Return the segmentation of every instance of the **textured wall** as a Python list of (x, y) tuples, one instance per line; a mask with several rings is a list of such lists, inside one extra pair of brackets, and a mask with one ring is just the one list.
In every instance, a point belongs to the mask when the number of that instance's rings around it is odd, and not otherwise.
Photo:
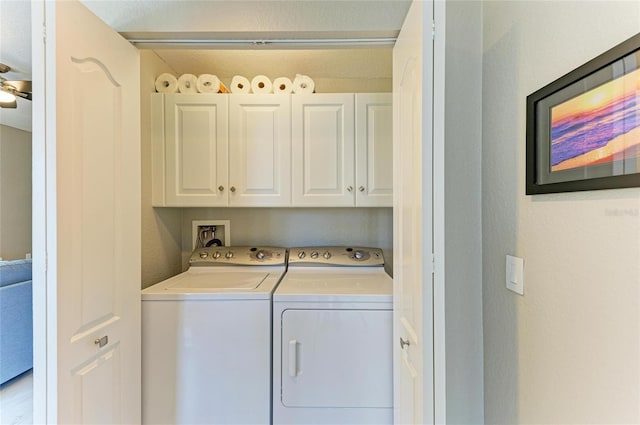
[(31, 173), (32, 137), (31, 133), (7, 126), (0, 125), (0, 257), (4, 260), (24, 258), (26, 253), (31, 253), (31, 238), (32, 234), (31, 225), (32, 204), (31, 197)]
[(215, 208), (187, 208), (183, 214), (182, 231), (183, 238), (182, 242), (183, 268), (188, 268), (188, 259), (192, 249), (192, 220), (212, 219), (221, 220), (231, 220), (231, 241), (233, 245), (269, 244), (288, 247), (312, 245), (353, 245), (378, 247), (383, 249), (388, 273), (392, 272), (393, 245), (392, 228), (392, 208)]
[[(153, 83), (156, 76), (163, 72), (171, 72), (177, 75), (190, 69), (197, 74), (206, 71), (212, 57), (221, 59), (217, 65), (218, 69), (235, 69), (233, 61), (237, 61), (247, 75), (256, 75), (263, 72), (266, 59), (271, 71), (284, 76), (291, 65), (286, 61), (299, 58), (300, 54), (293, 51), (281, 51), (266, 52), (244, 51), (240, 57), (236, 50), (234, 54), (212, 51), (159, 51), (162, 58), (152, 51), (141, 49), (142, 179), (142, 286), (147, 287), (181, 271), (187, 267), (188, 256), (191, 252), (191, 221), (206, 218), (231, 219), (232, 243), (236, 245), (242, 244), (267, 243), (288, 246), (311, 244), (360, 244), (384, 248), (388, 263), (386, 271), (392, 272), (392, 212), (391, 208), (208, 208), (151, 208), (151, 165), (150, 108), (149, 93), (154, 92)], [(339, 68), (342, 51), (318, 51), (320, 55), (333, 63), (333, 70), (316, 65), (328, 87), (333, 85), (356, 92), (372, 92), (391, 91), (390, 68), (390, 50), (378, 49), (350, 61), (348, 66)], [(365, 67), (375, 67), (375, 74), (358, 72)]]
[(141, 212), (142, 244), (141, 275), (142, 289), (176, 274), (181, 271), (181, 210), (168, 208), (151, 208), (151, 152), (150, 93), (155, 92), (154, 82), (156, 77), (163, 72), (174, 72), (170, 67), (155, 55), (152, 51), (141, 50), (141, 79), (140, 83), (141, 93), (141, 189), (142, 193)]
[(482, 27), (481, 4), (476, 1), (455, 1), (446, 3), (445, 96), (445, 138), (444, 142), (445, 180), (445, 310), (446, 344), (446, 420), (448, 424), (483, 423), (483, 413), (482, 269), (481, 198), (481, 140), (482, 76), (480, 72), (482, 64)]
[[(640, 189), (629, 189), (533, 196), (525, 196), (525, 97), (531, 93), (640, 31), (640, 1), (567, 2), (512, 1), (483, 2), (483, 268), (485, 415), (486, 423), (640, 423), (640, 233)], [(505, 253), (523, 257), (525, 262), (525, 296), (521, 297), (505, 289)]]
[(358, 92), (389, 92), (393, 89), (391, 85), (392, 69), (391, 60), (392, 48), (367, 48), (327, 50), (323, 49), (305, 50), (270, 50), (260, 51), (234, 50), (159, 50), (155, 52), (179, 74), (186, 73), (200, 74), (209, 73), (217, 75), (221, 81), (229, 86), (234, 75), (243, 75), (250, 80), (256, 75), (263, 74), (273, 80), (278, 77), (284, 76), (293, 79), (297, 73), (308, 75), (314, 79), (316, 93)]

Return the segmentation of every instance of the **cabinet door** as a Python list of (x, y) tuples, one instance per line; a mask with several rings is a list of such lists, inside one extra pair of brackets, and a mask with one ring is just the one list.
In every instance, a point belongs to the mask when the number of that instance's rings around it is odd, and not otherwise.
[(356, 94), (356, 206), (392, 206), (393, 171), (392, 166), (392, 97), (390, 93), (374, 93), (370, 94)]
[(354, 191), (354, 94), (321, 94), (303, 95), (292, 95), (292, 200), (294, 206), (354, 206)]
[(202, 94), (193, 95), (177, 94), (167, 94), (165, 98), (165, 146), (166, 206), (227, 206), (228, 146), (228, 95)]
[(392, 310), (307, 310), (287, 309), (282, 314), (281, 371), (281, 401), (284, 406), (294, 408), (389, 408), (393, 406), (392, 349)]
[(263, 95), (230, 95), (230, 140), (229, 181), (230, 187), (229, 206), (289, 206), (291, 202), (291, 181), (290, 177), (291, 157), (291, 97), (287, 95), (277, 95), (273, 94)]

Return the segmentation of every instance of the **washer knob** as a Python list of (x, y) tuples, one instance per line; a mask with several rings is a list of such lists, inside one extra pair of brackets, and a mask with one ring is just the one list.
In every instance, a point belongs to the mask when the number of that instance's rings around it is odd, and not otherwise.
[(356, 250), (355, 252), (354, 250), (354, 258), (357, 260), (362, 260), (364, 258), (365, 254), (361, 251)]
[(316, 251), (313, 251), (310, 255), (312, 259), (317, 259), (319, 255), (320, 254)]
[(331, 253), (328, 251), (326, 251), (323, 255), (324, 258), (328, 260), (329, 259), (331, 258)]
[(261, 250), (256, 253), (256, 258), (260, 260), (264, 259), (266, 256), (265, 252)]
[(221, 255), (220, 252), (217, 251), (213, 253), (212, 256), (214, 259), (218, 259)]
[(226, 253), (225, 256), (228, 259), (232, 258), (234, 256), (233, 252), (230, 251)]
[(200, 252), (199, 254), (200, 258), (204, 259), (208, 257), (208, 253), (206, 252)]
[(298, 258), (301, 259), (303, 259), (306, 255), (307, 254), (303, 251), (300, 251), (298, 254)]

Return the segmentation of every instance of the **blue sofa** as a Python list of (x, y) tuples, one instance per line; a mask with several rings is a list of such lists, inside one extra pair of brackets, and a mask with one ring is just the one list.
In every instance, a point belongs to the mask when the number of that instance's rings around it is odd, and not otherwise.
[(32, 260), (0, 261), (0, 385), (33, 367), (33, 334), (32, 311)]

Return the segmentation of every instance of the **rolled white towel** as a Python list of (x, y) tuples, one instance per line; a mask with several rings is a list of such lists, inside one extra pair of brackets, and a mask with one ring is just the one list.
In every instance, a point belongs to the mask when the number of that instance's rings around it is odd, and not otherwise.
[(290, 79), (286, 77), (279, 77), (274, 80), (273, 85), (273, 92), (277, 94), (290, 94), (293, 89), (293, 85)]
[(251, 86), (252, 92), (258, 94), (267, 94), (272, 92), (273, 86), (271, 80), (267, 77), (263, 75), (257, 75), (252, 79)]
[(164, 73), (159, 75), (155, 81), (155, 88), (158, 93), (176, 93), (178, 86), (178, 82), (177, 78), (173, 75), (169, 73)]
[(234, 93), (245, 94), (249, 93), (251, 89), (251, 85), (249, 81), (246, 77), (239, 75), (233, 77), (231, 84), (231, 92)]
[(197, 77), (192, 74), (184, 74), (179, 77), (178, 82), (178, 89), (180, 93), (197, 93)]
[(219, 79), (217, 76), (210, 74), (202, 74), (197, 77), (196, 86), (198, 93), (220, 93), (221, 84)]
[(315, 92), (315, 84), (314, 80), (309, 77), (309, 76), (297, 74), (293, 82), (293, 89), (294, 93), (299, 94), (310, 94)]

